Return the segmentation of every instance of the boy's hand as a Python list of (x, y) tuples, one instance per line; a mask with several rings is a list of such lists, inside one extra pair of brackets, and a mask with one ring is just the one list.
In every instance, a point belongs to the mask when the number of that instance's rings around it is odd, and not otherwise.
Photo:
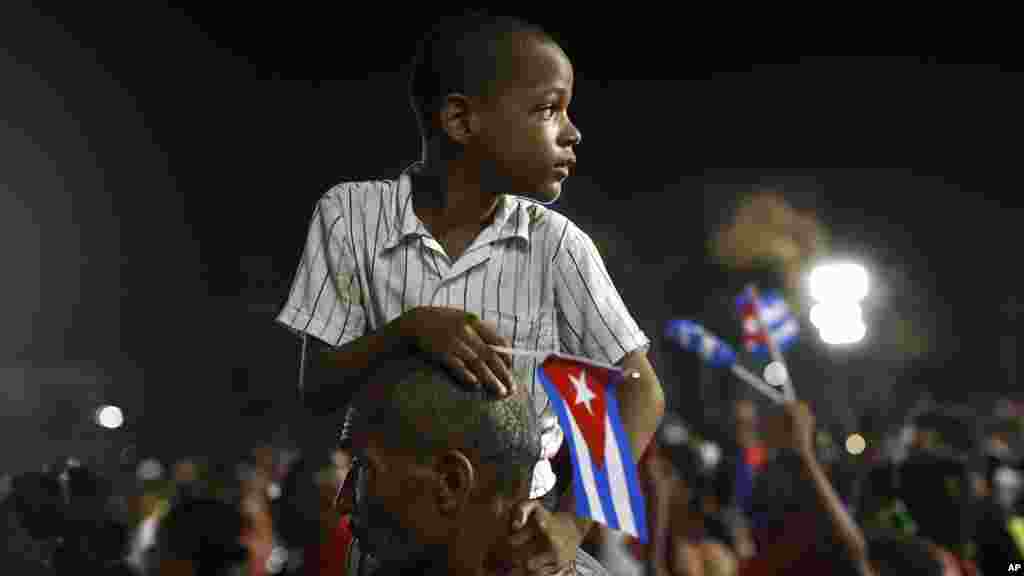
[(490, 346), (510, 347), (508, 343), (497, 334), (496, 330), (472, 314), (458, 309), (439, 307), (417, 307), (403, 315), (401, 328), (402, 334), (419, 349), (431, 354), (451, 370), (453, 374), (468, 385), (474, 387), (482, 385), (501, 396), (516, 393), (516, 384), (511, 372), (511, 358), (493, 351)]

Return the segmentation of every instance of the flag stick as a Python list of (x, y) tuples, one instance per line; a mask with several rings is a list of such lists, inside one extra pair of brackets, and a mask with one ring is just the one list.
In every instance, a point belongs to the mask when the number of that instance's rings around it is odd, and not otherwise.
[(781, 403), (786, 399), (784, 391), (780, 397), (780, 393), (770, 385), (762, 380), (738, 363), (733, 363), (730, 370), (740, 379), (768, 397), (777, 403)]
[(621, 367), (616, 366), (609, 364), (600, 362), (587, 358), (565, 354), (555, 350), (543, 351), (529, 350), (503, 347), (491, 345), (491, 349), (497, 352), (514, 356), (531, 357), (542, 361), (549, 356), (553, 355), (573, 361), (581, 362), (611, 370), (622, 371)]
[(788, 367), (780, 350), (763, 318), (759, 292), (755, 284), (750, 284), (748, 287), (751, 293), (756, 313), (755, 318), (759, 331), (766, 335), (767, 345), (772, 358), (776, 362), (784, 367), (786, 375), (784, 386), (785, 395), (787, 400), (792, 401), (796, 399), (795, 392), (790, 375)]

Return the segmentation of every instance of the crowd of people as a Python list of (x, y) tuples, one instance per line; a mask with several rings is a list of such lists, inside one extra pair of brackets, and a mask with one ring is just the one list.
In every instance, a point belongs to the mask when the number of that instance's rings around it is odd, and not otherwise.
[[(104, 574), (333, 575), (354, 573), (347, 559), (354, 539), (375, 548), (373, 557), (411, 556), (424, 563), (416, 573), (516, 573), (494, 562), (516, 502), (528, 499), (532, 466), (540, 459), (536, 419), (523, 394), (497, 399), (461, 387), (441, 367), (416, 359), (391, 371), (392, 392), (359, 399), (360, 425), (367, 433), (326, 454), (300, 454), (261, 446), (234, 467), (193, 458), (176, 462), (164, 475), (150, 473), (133, 479), (105, 478), (81, 463), (9, 477), (1, 509), (6, 543), (3, 565), (10, 574)], [(806, 403), (795, 402), (760, 417), (752, 401), (736, 404), (734, 433), (718, 462), (706, 460), (692, 441), (662, 428), (641, 459), (640, 470), (650, 532), (647, 543), (597, 524), (582, 546), (601, 562), (591, 570), (576, 563), (576, 573), (675, 575), (848, 574), (881, 576), (910, 574), (960, 576), (1001, 573), (1024, 559), (1014, 527), (1022, 504), (1012, 448), (1020, 432), (1011, 424), (995, 428), (973, 458), (959, 458), (943, 449), (940, 436), (921, 418), (905, 453), (895, 458), (863, 459), (851, 470), (818, 443), (814, 415)], [(432, 455), (450, 454), (455, 448), (465, 457), (451, 461), (451, 474), (436, 479), (422, 463)], [(441, 413), (449, 424), (424, 435), (423, 421)], [(360, 527), (360, 509), (378, 519)], [(366, 496), (366, 477), (376, 483), (371, 501)], [(421, 393), (409, 400), (409, 379)], [(436, 565), (463, 568), (436, 572)]]
[(621, 574), (734, 574), (745, 575), (776, 574), (929, 574), (952, 576), (1004, 573), (1024, 560), (1024, 540), (1014, 534), (1021, 503), (1018, 461), (1010, 447), (1021, 438), (1016, 424), (1009, 420), (988, 430), (986, 441), (967, 452), (951, 450), (939, 430), (931, 427), (929, 413), (918, 415), (901, 450), (866, 452), (855, 459), (836, 458), (837, 451), (816, 441), (813, 414), (801, 403), (773, 410), (758, 425), (753, 402), (737, 403), (732, 449), (713, 471), (703, 464), (693, 443), (669, 439), (660, 433), (643, 458), (642, 474), (656, 532), (649, 547), (607, 530), (594, 541), (602, 559)]

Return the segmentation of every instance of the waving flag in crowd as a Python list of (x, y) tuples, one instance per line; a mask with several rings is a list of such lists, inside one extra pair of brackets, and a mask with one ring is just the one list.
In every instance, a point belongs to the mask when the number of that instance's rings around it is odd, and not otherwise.
[(576, 497), (576, 514), (601, 523), (612, 529), (630, 534), (646, 544), (647, 536), (644, 500), (639, 488), (637, 471), (628, 438), (623, 428), (615, 393), (617, 384), (623, 380), (623, 372), (616, 367), (593, 364), (586, 360), (552, 354), (538, 367), (537, 372), (568, 441), (573, 468), (574, 493)]
[(736, 352), (727, 344), (708, 332), (701, 326), (689, 320), (673, 320), (668, 323), (667, 334), (668, 338), (678, 344), (685, 349), (699, 354), (709, 366), (717, 368), (729, 368), (736, 362)]
[[(747, 351), (759, 357), (767, 358), (771, 352), (768, 343), (769, 334), (780, 351), (786, 351), (796, 340), (799, 333), (799, 324), (779, 292), (773, 291), (762, 293), (758, 302), (755, 298), (752, 290), (748, 287), (737, 299), (737, 310), (742, 323), (743, 343)], [(760, 308), (760, 321), (758, 321), (758, 303)]]
[(727, 368), (736, 376), (776, 402), (782, 402), (785, 398), (785, 391), (783, 387), (766, 382), (749, 371), (738, 362), (733, 348), (700, 325), (690, 320), (678, 319), (669, 321), (666, 328), (666, 337), (680, 346), (684, 349), (698, 354), (709, 367), (716, 368)]

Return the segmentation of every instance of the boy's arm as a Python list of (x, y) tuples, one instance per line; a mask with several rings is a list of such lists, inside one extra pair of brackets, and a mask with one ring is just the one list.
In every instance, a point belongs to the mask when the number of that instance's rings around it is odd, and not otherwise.
[(639, 462), (641, 456), (657, 430), (665, 411), (665, 401), (663, 389), (657, 376), (644, 351), (639, 350), (626, 355), (620, 364), (625, 373), (625, 380), (617, 396), (620, 407), (623, 426), (630, 440), (630, 445), (635, 462)]
[(473, 315), (457, 309), (434, 307), (417, 307), (408, 311), (377, 331), (363, 335), (338, 348), (325, 347), (315, 358), (319, 374), (309, 393), (310, 401), (306, 403), (320, 402), (335, 410), (345, 402), (337, 403), (368, 383), (373, 372), (373, 367), (386, 360), (407, 355), (416, 350), (425, 352), (438, 359), (464, 383), (471, 386), (484, 386), (498, 394), (515, 393), (517, 386), (511, 372), (511, 360), (492, 350), (491, 345), (507, 347), (508, 343), (491, 327)]
[(277, 317), (278, 322), (305, 336), (316, 350), (306, 350), (303, 367), (303, 401), (318, 413), (330, 413), (340, 408), (367, 380), (373, 365), (397, 354), (406, 354), (416, 348), (432, 354), (468, 385), (481, 384), (497, 391), (514, 386), (509, 366), (511, 362), (490, 349), (489, 345), (509, 346), (493, 329), (474, 316), (456, 310), (427, 307), (414, 308), (371, 333), (365, 304), (369, 296), (365, 291), (367, 283), (362, 275), (367, 251), (358, 248), (350, 211), (352, 191), (340, 186), (325, 194), (318, 203), (310, 224), (305, 247), (286, 304)]

